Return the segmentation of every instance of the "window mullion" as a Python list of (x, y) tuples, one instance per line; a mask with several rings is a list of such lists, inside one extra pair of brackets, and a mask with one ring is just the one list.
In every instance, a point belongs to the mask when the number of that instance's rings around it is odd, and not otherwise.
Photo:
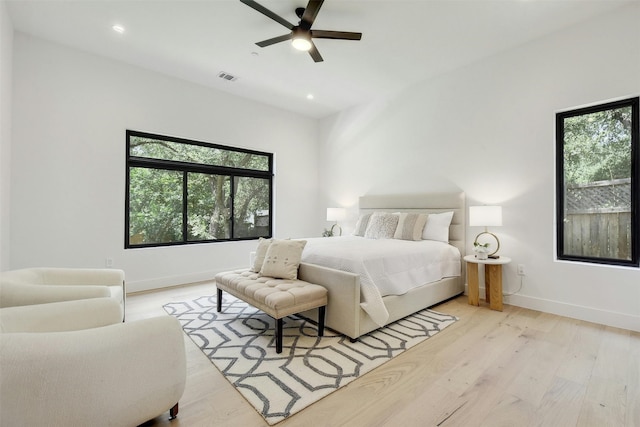
[(184, 170), (183, 175), (183, 203), (182, 218), (182, 222), (183, 242), (185, 243), (189, 241), (188, 234), (188, 172)]
[(229, 175), (230, 185), (230, 215), (229, 219), (230, 225), (230, 236), (232, 239), (236, 237), (235, 228), (235, 198), (236, 200), (235, 193), (235, 178), (233, 175)]

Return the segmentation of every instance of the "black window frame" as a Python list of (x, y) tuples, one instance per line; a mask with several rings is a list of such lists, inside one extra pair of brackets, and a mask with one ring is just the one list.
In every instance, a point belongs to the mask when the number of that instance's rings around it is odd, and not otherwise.
[[(640, 267), (640, 261), (640, 168), (640, 160), (639, 103), (640, 97), (634, 97), (556, 113), (556, 256), (558, 260), (631, 267)], [(617, 109), (630, 106), (632, 111), (631, 136), (631, 161), (630, 206), (631, 216), (630, 225), (631, 231), (630, 235), (631, 253), (630, 260), (615, 258), (573, 255), (564, 253), (565, 186), (564, 177), (565, 173), (564, 164), (564, 119), (613, 109)]]
[[(235, 241), (256, 240), (262, 237), (269, 238), (273, 236), (273, 176), (273, 153), (264, 152), (212, 143), (127, 129), (126, 134), (126, 169), (124, 249), (134, 249), (154, 247), (174, 246)], [(130, 171), (131, 167), (139, 167), (182, 172), (183, 176), (182, 219), (182, 240), (173, 242), (130, 244)], [(229, 223), (231, 238), (189, 240), (187, 219), (188, 211), (187, 182), (186, 175), (192, 172), (226, 176), (230, 177), (231, 190), (229, 195), (230, 203)], [(268, 157), (268, 170), (244, 169), (240, 168), (196, 163), (131, 156), (130, 142), (132, 137), (148, 138), (175, 143), (197, 146)], [(269, 187), (269, 212), (268, 231), (267, 235), (244, 237), (234, 237), (235, 221), (235, 201), (233, 197), (234, 193), (235, 178), (243, 177), (267, 179)]]

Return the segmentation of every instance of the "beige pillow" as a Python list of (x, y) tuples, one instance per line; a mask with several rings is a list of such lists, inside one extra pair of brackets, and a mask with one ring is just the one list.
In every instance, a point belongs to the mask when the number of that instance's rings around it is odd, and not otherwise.
[(296, 280), (298, 269), (301, 259), (302, 252), (307, 242), (304, 240), (274, 240), (269, 246), (261, 269), (259, 275), (269, 277)]
[(255, 257), (253, 266), (250, 271), (254, 272), (259, 273), (261, 269), (265, 259), (267, 251), (274, 239), (270, 238), (271, 239), (266, 239), (261, 237), (259, 240), (258, 246), (255, 253)]
[(423, 230), (427, 221), (427, 214), (407, 213), (400, 213), (399, 220), (394, 236), (395, 239), (418, 241), (422, 239)]

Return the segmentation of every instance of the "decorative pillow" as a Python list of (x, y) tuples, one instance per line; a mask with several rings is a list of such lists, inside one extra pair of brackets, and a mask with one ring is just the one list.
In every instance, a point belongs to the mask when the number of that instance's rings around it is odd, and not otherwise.
[(389, 239), (393, 238), (399, 219), (399, 215), (382, 212), (374, 212), (370, 218), (365, 233), (365, 238), (380, 239), (388, 238)]
[(262, 267), (268, 249), (271, 244), (274, 240), (273, 238), (267, 239), (260, 237), (258, 245), (255, 254), (254, 263), (251, 269), (252, 273), (253, 272), (259, 273)]
[(358, 236), (364, 237), (365, 235), (366, 229), (370, 219), (371, 215), (369, 212), (368, 214), (364, 214), (359, 217), (357, 221), (353, 235)]
[(410, 240), (417, 241), (422, 239), (423, 230), (427, 221), (427, 214), (407, 213), (400, 213), (397, 227), (394, 235), (394, 239)]
[(269, 246), (261, 269), (259, 275), (269, 277), (296, 280), (298, 269), (301, 259), (302, 252), (307, 242), (304, 240), (274, 240)]
[(435, 214), (429, 214), (422, 235), (422, 239), (427, 240), (431, 240), (442, 241), (448, 244), (449, 240), (449, 229), (454, 213), (452, 210), (451, 212), (447, 212)]

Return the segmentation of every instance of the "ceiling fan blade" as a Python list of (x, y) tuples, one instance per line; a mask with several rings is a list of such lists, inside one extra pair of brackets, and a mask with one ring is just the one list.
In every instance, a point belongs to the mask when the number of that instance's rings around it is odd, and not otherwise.
[(285, 41), (290, 40), (291, 38), (291, 34), (287, 34), (280, 36), (276, 37), (259, 42), (255, 43), (260, 47), (264, 47), (268, 46)]
[(314, 62), (323, 62), (323, 59), (317, 48), (313, 42), (311, 42), (312, 46), (310, 50), (309, 51), (310, 56), (313, 58)]
[(322, 5), (324, 0), (309, 0), (309, 1), (301, 18), (301, 26), (306, 29), (310, 28), (315, 20), (318, 13)]
[(332, 31), (320, 30), (311, 30), (311, 37), (314, 38), (329, 39), (352, 40), (361, 40), (362, 33), (352, 32)]
[(293, 29), (294, 25), (290, 23), (286, 20), (253, 0), (239, 0), (243, 3), (266, 16), (282, 25), (291, 30)]

